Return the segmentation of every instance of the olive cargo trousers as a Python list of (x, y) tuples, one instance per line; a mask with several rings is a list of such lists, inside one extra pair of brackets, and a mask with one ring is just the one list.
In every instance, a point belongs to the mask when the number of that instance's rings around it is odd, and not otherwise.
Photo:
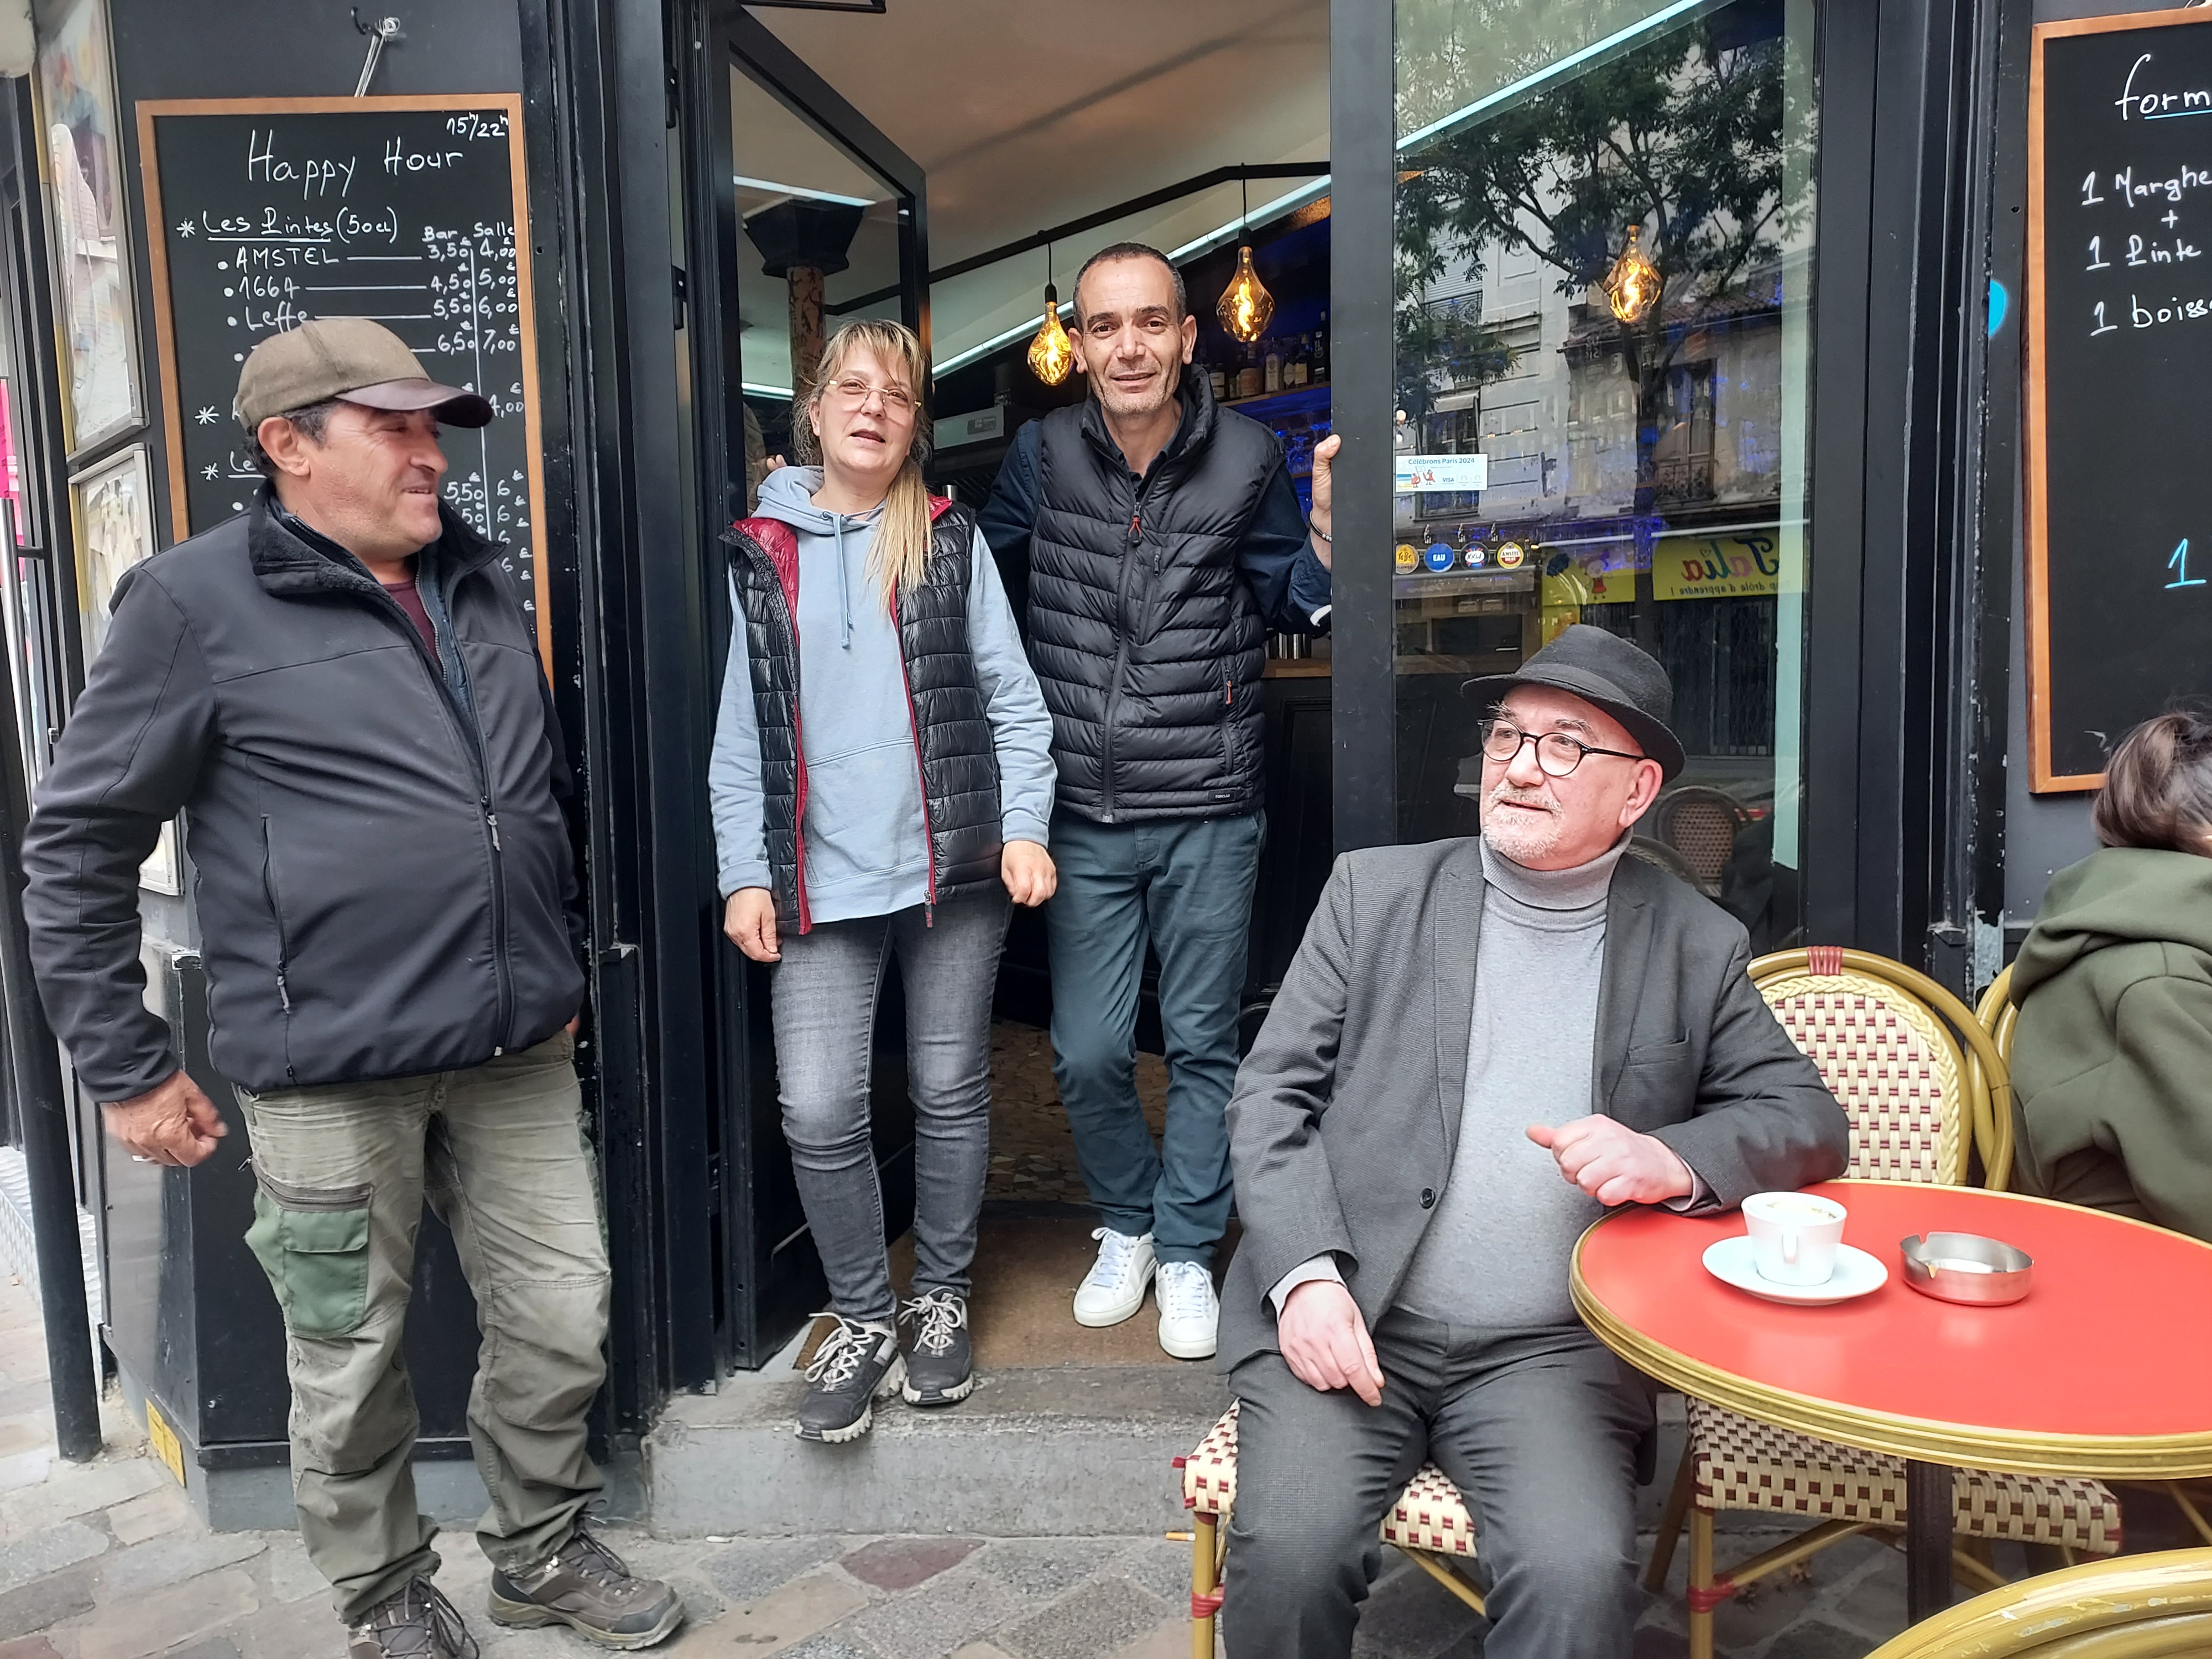
[(347, 1622), (436, 1565), (434, 1524), (418, 1512), (410, 1458), (420, 1423), (402, 1348), (418, 1224), (426, 1201), (449, 1228), (477, 1305), (482, 1340), (467, 1419), (477, 1465), (491, 1499), (477, 1532), (494, 1565), (513, 1571), (542, 1559), (565, 1541), (603, 1481), (586, 1454), (585, 1415), (603, 1380), (610, 1281), (592, 1155), (583, 1136), (571, 1038), (564, 1035), (472, 1069), (355, 1085), (331, 1085), (240, 1096), (248, 1127), (258, 1189), (247, 1241), (274, 1287), (287, 1324), (292, 1472), (302, 1542)]

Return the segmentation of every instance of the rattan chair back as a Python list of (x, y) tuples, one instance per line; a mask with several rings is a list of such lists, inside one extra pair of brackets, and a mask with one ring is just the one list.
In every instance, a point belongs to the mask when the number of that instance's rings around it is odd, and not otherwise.
[(2112, 1558), (2075, 1566), (1995, 1589), (1922, 1622), (1875, 1650), (1869, 1659), (2174, 1659), (2212, 1652), (2212, 1548)]
[[(2002, 1089), (2009, 1128), (2009, 1075), (1991, 1040), (1964, 1003), (1926, 975), (1885, 957), (1833, 946), (1771, 953), (1751, 963), (1750, 976), (1792, 1038), (1814, 1062), (1852, 1121), (1852, 1151), (1847, 1176), (1955, 1185), (1966, 1179), (1970, 1140), (1982, 1150), (1986, 1166), (1997, 1149), (1994, 1121), (1996, 1093)], [(1968, 1051), (1980, 1062), (1970, 1069)]]
[[(1990, 1103), (1990, 1140), (1980, 1147), (1985, 1170), (1985, 1185), (1992, 1190), (2007, 1190), (2015, 1146), (2015, 1125), (2008, 1087), (2002, 1112), (1996, 1111), (1996, 1091), (1990, 1083), (1978, 1054), (1970, 1049), (1967, 1057), (1971, 1081), (1984, 1085)], [(2012, 967), (2008, 963), (1984, 993), (1976, 1007), (1976, 1018), (2008, 1068), (2012, 1060), (2019, 1012), (2009, 999)]]
[(1710, 896), (1718, 894), (1723, 873), (1745, 818), (1736, 801), (1723, 791), (1706, 786), (1691, 785), (1676, 788), (1660, 799), (1653, 813), (1656, 838), (1678, 853), (1695, 874), (1698, 884)]

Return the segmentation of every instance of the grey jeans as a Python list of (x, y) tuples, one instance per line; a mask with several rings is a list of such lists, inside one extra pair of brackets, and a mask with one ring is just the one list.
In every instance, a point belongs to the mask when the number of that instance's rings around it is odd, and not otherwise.
[(477, 1308), (482, 1341), (468, 1410), (469, 1437), (491, 1504), (477, 1524), (478, 1540), (495, 1566), (512, 1571), (540, 1560), (564, 1542), (603, 1481), (586, 1453), (586, 1412), (602, 1383), (610, 1282), (592, 1153), (583, 1134), (571, 1038), (565, 1035), (472, 1069), (368, 1083), (238, 1094), (246, 1119), (258, 1192), (247, 1240), (267, 1274), (286, 1319), (293, 1480), (303, 1545), (349, 1620), (416, 1577), (436, 1572), (435, 1525), (418, 1513), (410, 1459), (419, 1421), (402, 1346), (418, 1226), (426, 1201), (451, 1230)]
[(781, 1115), (803, 1207), (825, 1270), (834, 1311), (848, 1318), (889, 1322), (895, 1310), (870, 1113), (873, 1030), (885, 969), (897, 957), (906, 1008), (905, 1054), (915, 1121), (915, 1295), (941, 1288), (967, 1295), (988, 1160), (991, 1003), (1011, 903), (1002, 891), (937, 906), (932, 926), (922, 906), (879, 916), (816, 924), (805, 935), (786, 933), (770, 982)]
[(1618, 1659), (1632, 1651), (1637, 1613), (1634, 1496), (1642, 1447), (1655, 1421), (1651, 1386), (1580, 1328), (1528, 1333), (1486, 1332), (1394, 1310), (1371, 1333), (1386, 1381), (1380, 1407), (1370, 1407), (1346, 1389), (1322, 1394), (1297, 1379), (1277, 1352), (1261, 1353), (1237, 1366), (1231, 1381), (1240, 1403), (1237, 1488), (1231, 1525), (1223, 1621), (1228, 1659), (1343, 1659), (1351, 1653), (1358, 1609), (1381, 1564), (1380, 1518), (1423, 1461), (1433, 1461), (1459, 1488), (1476, 1522), (1491, 1627), (1482, 1644), (1486, 1659)]

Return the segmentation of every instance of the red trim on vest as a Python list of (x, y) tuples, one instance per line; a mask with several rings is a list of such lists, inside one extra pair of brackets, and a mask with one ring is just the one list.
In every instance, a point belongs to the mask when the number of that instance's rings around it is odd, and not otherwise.
[[(732, 528), (756, 542), (769, 556), (784, 595), (795, 645), (798, 641), (798, 538), (793, 527), (781, 520), (758, 515), (737, 521)], [(793, 717), (796, 775), (794, 815), (795, 883), (800, 934), (811, 932), (811, 920), (805, 887), (803, 820), (809, 793), (800, 713), (794, 698)], [(915, 707), (908, 665), (902, 647), (900, 660), (921, 793), (925, 826), (929, 919), (933, 923), (937, 892), (933, 830), (929, 811), (927, 776), (923, 770), (917, 711)], [(933, 526), (954, 503), (949, 496), (928, 496), (929, 516)], [(896, 595), (891, 606), (896, 628), (899, 620)]]
[[(778, 577), (793, 637), (795, 659), (799, 653), (798, 599), (798, 540), (793, 527), (780, 520), (763, 516), (738, 520), (734, 528), (754, 541), (767, 554)], [(811, 919), (805, 884), (804, 819), (809, 788), (799, 698), (794, 696), (793, 712), (795, 768), (794, 837), (794, 881), (799, 933), (803, 936), (811, 930)]]

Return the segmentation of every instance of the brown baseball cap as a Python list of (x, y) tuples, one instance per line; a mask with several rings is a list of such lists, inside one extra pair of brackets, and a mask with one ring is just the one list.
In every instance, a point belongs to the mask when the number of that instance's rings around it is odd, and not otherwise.
[(485, 427), (493, 418), (493, 410), (483, 396), (434, 381), (425, 375), (414, 354), (397, 335), (377, 322), (362, 317), (319, 318), (264, 339), (248, 354), (241, 372), (233, 410), (247, 432), (255, 432), (263, 420), (336, 398), (386, 410), (429, 410), (443, 423), (468, 428)]

